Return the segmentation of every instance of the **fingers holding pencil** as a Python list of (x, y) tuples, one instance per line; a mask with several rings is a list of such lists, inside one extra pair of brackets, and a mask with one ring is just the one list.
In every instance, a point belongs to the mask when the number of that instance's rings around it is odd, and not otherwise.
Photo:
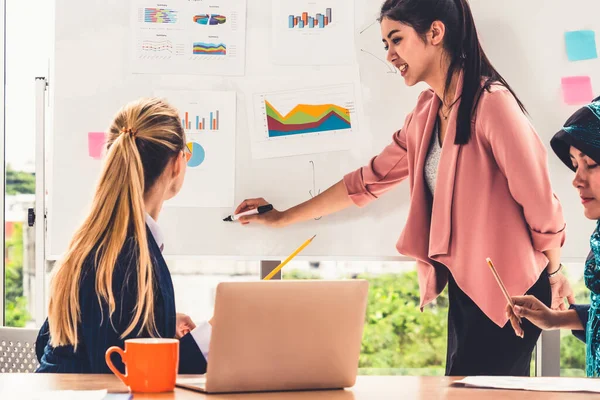
[(516, 315), (514, 310), (515, 304), (508, 291), (502, 281), (499, 275), (490, 258), (487, 258), (486, 261), (495, 279), (505, 298), (507, 302), (506, 310), (506, 314), (509, 319), (514, 330), (516, 335), (522, 338), (524, 337), (524, 332), (521, 326), (522, 321), (520, 316)]
[(531, 295), (527, 295), (523, 296), (517, 296), (511, 297), (514, 303), (513, 312), (516, 316), (525, 318), (541, 329), (555, 329), (556, 325), (556, 311), (552, 310), (537, 298)]
[(521, 319), (514, 312), (513, 308), (510, 304), (506, 304), (506, 316), (508, 317), (512, 327), (515, 333), (518, 337), (523, 338), (524, 336), (524, 332), (521, 326)]

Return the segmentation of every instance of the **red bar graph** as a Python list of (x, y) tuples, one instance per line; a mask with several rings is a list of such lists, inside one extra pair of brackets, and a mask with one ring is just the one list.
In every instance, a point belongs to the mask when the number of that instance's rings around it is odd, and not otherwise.
[(206, 131), (215, 131), (219, 130), (220, 123), (219, 118), (219, 109), (214, 111), (210, 112), (205, 116), (196, 115), (192, 115), (187, 111), (184, 112), (182, 116), (181, 123), (185, 130)]
[(288, 27), (291, 29), (298, 27), (299, 28), (312, 28), (310, 29), (319, 28), (324, 28), (332, 23), (332, 8), (326, 8), (324, 13), (318, 13), (314, 16), (310, 16), (308, 12), (302, 12), (300, 16), (292, 14), (288, 16)]

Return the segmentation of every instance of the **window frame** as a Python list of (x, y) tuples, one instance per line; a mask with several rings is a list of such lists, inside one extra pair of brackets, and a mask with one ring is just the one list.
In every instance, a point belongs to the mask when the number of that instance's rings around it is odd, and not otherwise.
[(5, 122), (5, 115), (6, 111), (5, 104), (6, 66), (6, 2), (2, 2), (2, 15), (0, 19), (0, 32), (1, 36), (0, 45), (0, 52), (2, 55), (2, 61), (0, 64), (0, 73), (2, 77), (2, 84), (0, 88), (0, 98), (2, 111), (0, 113), (0, 124), (2, 131), (2, 137), (0, 141), (0, 169), (2, 192), (0, 199), (0, 215), (2, 222), (2, 229), (0, 229), (0, 238), (3, 244), (0, 251), (0, 271), (1, 275), (0, 296), (0, 326), (5, 326), (5, 286), (6, 282), (5, 257), (5, 197), (6, 193), (5, 178)]

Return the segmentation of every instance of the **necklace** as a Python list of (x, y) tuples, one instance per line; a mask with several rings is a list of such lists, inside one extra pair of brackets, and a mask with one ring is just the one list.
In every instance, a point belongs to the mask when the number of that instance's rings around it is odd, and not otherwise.
[(447, 107), (447, 113), (443, 113), (445, 112), (443, 110), (444, 106), (443, 103), (439, 110), (439, 112), (441, 116), (444, 120), (447, 120), (452, 109), (454, 104), (450, 105), (452, 106)]

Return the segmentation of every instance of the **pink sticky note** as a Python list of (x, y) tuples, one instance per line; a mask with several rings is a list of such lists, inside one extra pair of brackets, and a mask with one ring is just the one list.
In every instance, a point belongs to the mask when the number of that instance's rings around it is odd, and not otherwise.
[(562, 77), (562, 85), (564, 102), (569, 105), (579, 105), (586, 104), (592, 101), (594, 97), (592, 88), (591, 79), (589, 76), (574, 76), (570, 77)]
[(106, 136), (104, 132), (88, 132), (88, 151), (90, 157), (97, 160), (101, 159), (103, 149), (106, 143)]

